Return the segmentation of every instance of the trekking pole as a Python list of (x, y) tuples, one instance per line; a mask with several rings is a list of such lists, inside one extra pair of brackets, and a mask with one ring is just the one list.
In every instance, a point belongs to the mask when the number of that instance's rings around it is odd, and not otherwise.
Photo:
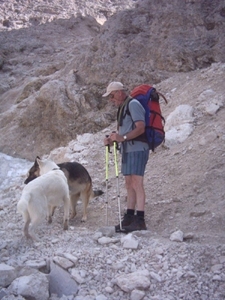
[[(105, 150), (105, 157), (106, 165), (105, 169), (106, 173), (106, 225), (108, 225), (108, 181), (109, 165), (109, 153), (111, 153), (110, 150), (110, 145), (108, 145), (110, 144), (106, 145)], [(106, 139), (108, 136), (109, 135), (106, 135)]]
[(119, 183), (118, 170), (117, 153), (118, 146), (116, 141), (115, 140), (113, 144), (114, 148), (114, 154), (115, 170), (117, 182), (117, 196), (118, 202), (119, 218), (120, 230), (122, 231), (121, 210), (120, 200)]

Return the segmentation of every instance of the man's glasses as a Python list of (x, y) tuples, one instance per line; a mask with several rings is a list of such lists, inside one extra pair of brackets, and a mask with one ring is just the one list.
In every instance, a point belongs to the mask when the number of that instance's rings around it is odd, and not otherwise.
[(114, 95), (118, 92), (117, 91), (113, 94), (112, 92), (109, 96), (109, 99), (111, 100), (116, 96)]

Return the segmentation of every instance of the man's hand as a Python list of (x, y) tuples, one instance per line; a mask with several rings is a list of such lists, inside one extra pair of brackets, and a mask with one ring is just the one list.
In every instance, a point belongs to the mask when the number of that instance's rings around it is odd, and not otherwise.
[(124, 140), (123, 136), (122, 136), (115, 132), (113, 132), (110, 134), (110, 138), (112, 142), (116, 142), (114, 141), (119, 142), (123, 142)]
[(109, 136), (107, 135), (104, 139), (104, 145), (107, 146), (112, 146), (113, 144), (113, 143)]

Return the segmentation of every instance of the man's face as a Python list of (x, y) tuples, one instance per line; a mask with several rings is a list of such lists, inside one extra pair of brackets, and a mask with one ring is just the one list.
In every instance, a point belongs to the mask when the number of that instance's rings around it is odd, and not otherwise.
[(124, 102), (124, 98), (123, 94), (121, 90), (117, 90), (119, 91), (114, 91), (110, 93), (109, 98), (109, 99), (114, 105), (118, 107)]

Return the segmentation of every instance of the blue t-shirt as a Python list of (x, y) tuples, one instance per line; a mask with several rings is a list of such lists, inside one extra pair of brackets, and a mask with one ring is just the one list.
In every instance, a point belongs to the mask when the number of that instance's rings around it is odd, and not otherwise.
[[(134, 99), (132, 99), (128, 104), (129, 105), (129, 109), (130, 115), (126, 113), (127, 109), (127, 105), (125, 107), (123, 113), (123, 121), (121, 126), (119, 126), (119, 134), (123, 136), (127, 134), (135, 128), (135, 124), (134, 123), (138, 121), (142, 121), (145, 122), (145, 110), (138, 100)], [(130, 140), (121, 143), (121, 152), (130, 152), (148, 150), (149, 148), (148, 144), (144, 142), (135, 140)]]

